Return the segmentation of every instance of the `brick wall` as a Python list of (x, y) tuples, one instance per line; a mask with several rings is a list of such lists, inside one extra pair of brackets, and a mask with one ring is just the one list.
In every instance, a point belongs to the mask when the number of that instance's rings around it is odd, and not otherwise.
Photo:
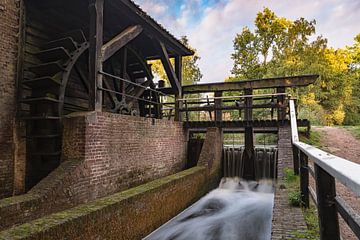
[(181, 123), (165, 120), (151, 119), (108, 113), (97, 113), (94, 112), (80, 116), (74, 115), (64, 121), (63, 160), (80, 159), (84, 159), (89, 167), (87, 171), (90, 177), (87, 179), (89, 184), (84, 190), (84, 183), (80, 183), (74, 186), (73, 190), (73, 194), (78, 194), (80, 199), (92, 199), (135, 186), (154, 179), (178, 172), (184, 169), (186, 162), (186, 152), (187, 140)]
[(286, 125), (284, 126), (280, 126), (278, 132), (278, 179), (282, 179), (284, 175), (284, 173), (283, 175), (284, 169), (288, 168), (293, 169), (293, 154), (292, 150), (291, 133), (291, 129), (290, 125)]
[(63, 152), (61, 165), (26, 194), (21, 196), (0, 200), (0, 230), (16, 224), (23, 223), (50, 213), (60, 211), (77, 205), (86, 202), (168, 175), (181, 171), (186, 164), (186, 149), (187, 145), (185, 133), (183, 130), (182, 123), (164, 120), (157, 120), (116, 114), (92, 112), (88, 113), (78, 113), (64, 119), (63, 142)]
[(14, 173), (14, 157), (13, 134), (13, 127), (15, 123), (15, 111), (16, 103), (15, 99), (16, 85), (16, 75), (18, 36), (19, 27), (19, 2), (15, 0), (0, 0), (0, 80), (0, 199), (12, 195), (13, 191)]
[(209, 185), (209, 180), (206, 167), (195, 167), (170, 176), (165, 177), (131, 189), (85, 204), (76, 207), (65, 211), (53, 214), (25, 224), (0, 232), (0, 239), (38, 239), (86, 239), (90, 240), (94, 239), (141, 239), (167, 221), (176, 215), (210, 190)]

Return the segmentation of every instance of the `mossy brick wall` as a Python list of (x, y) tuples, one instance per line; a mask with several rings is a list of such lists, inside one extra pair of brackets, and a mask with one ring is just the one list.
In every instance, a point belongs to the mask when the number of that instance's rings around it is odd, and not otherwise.
[(14, 137), (13, 130), (15, 123), (16, 101), (16, 77), (17, 55), (19, 24), (19, 1), (13, 0), (2, 0), (0, 3), (0, 80), (0, 199), (6, 197), (11, 196), (13, 192), (14, 172)]
[(40, 240), (45, 239), (86, 239), (90, 240), (94, 239), (117, 239), (121, 240), (136, 239), (140, 239), (148, 234), (177, 214), (182, 210), (198, 199), (205, 193), (210, 190), (208, 183), (212, 182), (209, 178), (207, 167), (195, 167), (176, 174), (156, 180), (122, 192), (61, 212), (53, 214), (43, 218), (0, 232), (0, 239), (36, 239)]
[(100, 113), (92, 112), (86, 114), (74, 115), (64, 121), (63, 159), (66, 161), (74, 159), (84, 159), (88, 167), (87, 172), (86, 182), (80, 182), (74, 186), (72, 193), (78, 195), (78, 198), (84, 200), (93, 199), (141, 184), (148, 181), (178, 172), (184, 169), (187, 157), (186, 153), (187, 141), (182, 123), (165, 120), (152, 119), (108, 113)]
[(63, 152), (61, 165), (26, 194), (19, 196), (0, 200), (0, 230), (16, 224), (20, 224), (51, 213), (56, 212), (123, 190), (136, 186), (149, 181), (181, 171), (184, 167), (186, 162), (186, 137), (181, 123), (164, 120), (156, 120), (116, 114), (92, 112), (88, 113), (78, 113), (64, 119)]

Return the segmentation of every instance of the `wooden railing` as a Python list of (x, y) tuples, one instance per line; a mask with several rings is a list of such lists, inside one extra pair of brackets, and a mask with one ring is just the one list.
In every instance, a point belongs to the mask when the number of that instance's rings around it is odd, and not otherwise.
[[(309, 207), (309, 195), (313, 198), (318, 210), (320, 233), (321, 240), (340, 240), (340, 236), (338, 214), (339, 213), (357, 237), (360, 239), (360, 216), (339, 196), (337, 196), (335, 180), (339, 181), (357, 196), (360, 196), (360, 165), (347, 160), (328, 153), (317, 148), (299, 141), (297, 126), (295, 109), (293, 100), (289, 101), (291, 124), (292, 138), (294, 157), (294, 170), (296, 174), (300, 174), (300, 188), (302, 201), (305, 207)], [(309, 185), (309, 174), (314, 178), (316, 191)], [(313, 168), (309, 163), (309, 161), (313, 162)]]

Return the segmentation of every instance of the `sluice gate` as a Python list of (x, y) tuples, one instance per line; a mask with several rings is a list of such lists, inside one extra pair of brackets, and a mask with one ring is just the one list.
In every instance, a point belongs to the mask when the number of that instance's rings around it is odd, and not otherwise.
[[(255, 147), (254, 149), (255, 157), (254, 155), (255, 164), (254, 162), (255, 172), (255, 180), (264, 179), (275, 179), (277, 174), (277, 146), (265, 146), (263, 147)], [(223, 149), (222, 168), (222, 173), (224, 177), (237, 177), (242, 178), (244, 171), (244, 154), (245, 146), (233, 146), (225, 145)]]

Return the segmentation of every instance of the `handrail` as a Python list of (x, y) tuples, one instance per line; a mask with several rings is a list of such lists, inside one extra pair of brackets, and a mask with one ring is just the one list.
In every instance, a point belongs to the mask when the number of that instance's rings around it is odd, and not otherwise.
[(238, 100), (240, 98), (254, 98), (258, 97), (275, 96), (284, 96), (291, 97), (291, 95), (287, 93), (274, 93), (272, 94), (264, 94), (246, 95), (231, 96), (215, 97), (211, 97), (205, 96), (207, 97), (193, 98), (187, 98), (177, 99), (177, 101), (183, 101), (204, 100), (208, 100), (212, 99), (215, 100), (232, 99)]
[(294, 145), (308, 156), (312, 160), (332, 176), (338, 180), (344, 185), (350, 189), (358, 196), (360, 196), (360, 165), (337, 156), (331, 154), (312, 146), (305, 143), (299, 142), (295, 142)]
[(360, 196), (360, 165), (337, 156), (333, 155), (308, 144), (299, 141), (296, 118), (294, 102), (292, 99), (289, 103), (290, 107), (291, 128), (293, 144), (294, 145), (309, 157), (317, 164), (335, 178), (339, 180), (341, 183), (349, 188), (358, 196)]
[[(316, 199), (315, 203), (318, 209), (320, 232), (320, 240), (326, 240), (330, 239), (341, 240), (339, 228), (338, 213), (340, 214), (356, 236), (360, 239), (360, 216), (348, 205), (344, 202), (340, 196), (336, 196), (336, 191), (335, 178), (358, 196), (360, 196), (360, 165), (337, 156), (333, 155), (308, 144), (299, 141), (294, 100), (290, 100), (289, 104), (290, 110), (292, 140), (294, 157), (294, 172), (300, 172), (300, 181), (301, 199), (306, 208), (309, 206), (309, 195)], [(316, 197), (309, 183), (309, 171), (314, 178), (316, 186)], [(314, 162), (314, 171), (308, 164), (308, 158)]]

